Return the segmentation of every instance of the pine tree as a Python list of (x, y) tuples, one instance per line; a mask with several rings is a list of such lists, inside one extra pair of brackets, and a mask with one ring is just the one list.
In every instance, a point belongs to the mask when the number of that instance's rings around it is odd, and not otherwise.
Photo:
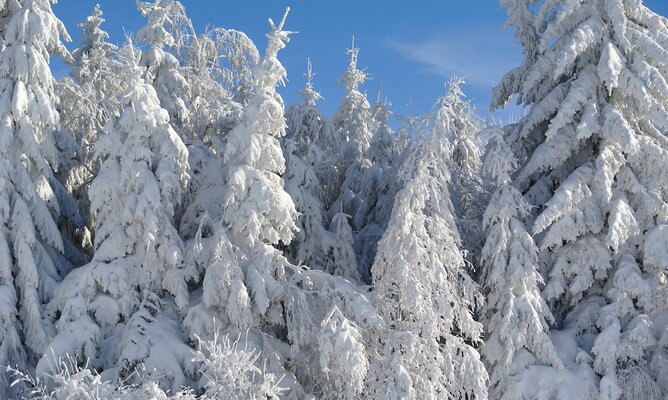
[(175, 319), (176, 307), (183, 309), (189, 300), (186, 282), (191, 273), (183, 268), (183, 245), (175, 227), (178, 222), (177, 210), (183, 198), (189, 179), (186, 148), (170, 125), (167, 111), (161, 108), (155, 90), (143, 80), (144, 69), (138, 65), (139, 56), (129, 43), (123, 50), (123, 69), (130, 86), (122, 96), (123, 114), (107, 135), (101, 137), (96, 144), (96, 154), (104, 159), (100, 171), (90, 186), (91, 210), (96, 214), (95, 255), (90, 263), (71, 272), (59, 286), (49, 306), (54, 313), (60, 314), (58, 333), (38, 365), (38, 373), (46, 373), (65, 353), (93, 359), (93, 367), (105, 369), (112, 378), (128, 378), (143, 366), (147, 373), (167, 373), (160, 379), (162, 386), (176, 390), (185, 383), (184, 373), (193, 373), (189, 350), (180, 337)]
[(532, 226), (532, 235), (539, 245), (541, 262), (546, 266), (547, 282), (543, 293), (560, 327), (573, 330), (579, 338), (592, 338), (580, 343), (581, 351), (591, 354), (593, 370), (602, 378), (597, 383), (600, 398), (615, 399), (627, 397), (659, 398), (667, 393), (665, 350), (657, 333), (657, 318), (667, 310), (665, 261), (656, 258), (656, 243), (665, 243), (668, 142), (664, 134), (668, 126), (668, 89), (666, 72), (668, 23), (637, 1), (597, 0), (585, 3), (566, 1), (542, 2), (536, 8), (526, 1), (508, 2), (511, 24), (516, 26), (527, 57), (522, 65), (508, 74), (495, 90), (493, 107), (503, 106), (515, 93), (521, 104), (531, 107), (527, 115), (508, 131), (508, 139), (521, 166), (514, 182), (529, 203), (536, 206), (538, 213)]
[(286, 125), (283, 115), (283, 102), (274, 87), (284, 79), (286, 72), (277, 58), (278, 51), (285, 47), (292, 32), (282, 30), (284, 19), (277, 27), (273, 25), (266, 52), (255, 73), (256, 81), (256, 92), (243, 112), (241, 122), (230, 133), (225, 152), (225, 160), (230, 165), (227, 178), (227, 187), (223, 202), (224, 208), (222, 219), (226, 225), (231, 242), (242, 250), (248, 259), (246, 275), (249, 279), (253, 301), (258, 313), (271, 319), (277, 317), (276, 313), (277, 279), (281, 279), (285, 261), (275, 247), (280, 243), (287, 244), (291, 242), (295, 228), (296, 212), (291, 197), (283, 190), (283, 182), (280, 176), (285, 170), (285, 162), (278, 138), (285, 134)]
[[(45, 303), (52, 297), (54, 289), (69, 267), (61, 254), (65, 249), (64, 241), (56, 224), (60, 217), (76, 206), (64, 202), (67, 198), (61, 185), (54, 177), (54, 172), (59, 166), (61, 159), (70, 156), (59, 152), (54, 134), (59, 128), (59, 119), (55, 107), (54, 80), (48, 65), (50, 55), (69, 56), (59, 38), (69, 39), (63, 24), (55, 17), (48, 0), (4, 1), (0, 5), (0, 116), (2, 122), (0, 128), (0, 365), (26, 367), (46, 351), (53, 334), (53, 321), (45, 309)], [(0, 376), (0, 397), (9, 397), (10, 389), (7, 375), (3, 372)]]
[[(375, 294), (380, 313), (393, 328), (402, 335), (385, 335), (385, 346), (403, 350), (405, 368), (409, 375), (412, 387), (407, 389), (404, 374), (392, 378), (396, 385), (401, 384), (403, 396), (411, 392), (411, 398), (485, 398), (487, 394), (487, 375), (476, 350), (471, 344), (481, 341), (482, 325), (474, 320), (473, 313), (481, 303), (479, 288), (467, 273), (449, 194), (450, 176), (447, 164), (449, 149), (448, 141), (443, 131), (435, 130), (430, 135), (422, 139), (402, 168), (401, 178), (404, 185), (397, 195), (389, 224), (378, 246), (378, 254), (371, 270)], [(389, 398), (400, 398), (402, 394), (396, 393)], [(374, 369), (383, 372), (390, 367)]]
[[(492, 146), (486, 158), (485, 170), (497, 186), (484, 215), (483, 224), (487, 234), (482, 250), (483, 286), (487, 301), (481, 313), (486, 330), (486, 338), (482, 352), (490, 374), (490, 398), (500, 398), (505, 394), (513, 393), (508, 387), (508, 378), (516, 368), (523, 369), (527, 367), (527, 361), (520, 361), (518, 367), (512, 364), (523, 357), (522, 352), (526, 348), (535, 358), (537, 363), (564, 368), (547, 333), (553, 318), (540, 292), (542, 278), (538, 270), (538, 250), (531, 236), (526, 232), (523, 218), (529, 215), (529, 207), (519, 191), (512, 186), (510, 176), (516, 166), (512, 153), (502, 138), (502, 133), (497, 133), (492, 139)], [(523, 397), (520, 392), (510, 396)]]

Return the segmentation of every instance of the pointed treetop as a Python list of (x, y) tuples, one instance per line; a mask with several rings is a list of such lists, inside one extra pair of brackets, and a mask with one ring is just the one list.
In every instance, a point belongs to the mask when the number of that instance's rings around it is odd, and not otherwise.
[(303, 99), (305, 105), (310, 106), (315, 106), (318, 100), (322, 99), (322, 97), (314, 88), (313, 83), (313, 79), (315, 75), (312, 71), (312, 65), (309, 57), (307, 60), (307, 71), (304, 75), (306, 78), (306, 84), (305, 89), (298, 93)]
[(385, 98), (383, 102), (383, 97), (384, 83), (385, 82), (381, 81), (380, 86), (377, 97), (377, 103), (379, 103), (384, 102), (382, 103), (387, 103), (387, 99)]
[(96, 4), (90, 16), (87, 17), (85, 21), (79, 24), (79, 26), (82, 30), (84, 37), (82, 45), (90, 47), (95, 44), (100, 43), (109, 38), (109, 34), (101, 29), (101, 25), (105, 22), (100, 4)]
[(363, 70), (359, 70), (357, 67), (359, 48), (355, 47), (355, 41), (353, 35), (351, 48), (346, 50), (346, 53), (350, 55), (349, 65), (347, 70), (339, 80), (339, 82), (345, 84), (347, 93), (350, 93), (358, 91), (358, 87), (367, 79), (367, 75)]
[(126, 40), (124, 45), (118, 52), (118, 58), (121, 63), (123, 69), (131, 82), (136, 82), (139, 80), (143, 81), (142, 74), (143, 71), (139, 68), (139, 64), (141, 56), (141, 51), (135, 47), (132, 37), (130, 35), (126, 35)]
[(351, 48), (346, 50), (347, 51), (345, 52), (351, 56), (349, 64), (350, 69), (357, 69), (357, 62), (358, 58), (359, 48), (355, 47), (355, 38), (353, 35), (352, 39), (352, 43)]
[(286, 7), (284, 14), (278, 26), (276, 26), (270, 17), (268, 21), (272, 31), (266, 34), (268, 40), (269, 38), (266, 56), (269, 58), (275, 58), (279, 50), (283, 49), (290, 40), (289, 35), (299, 33), (295, 31), (284, 31), (283, 28), (288, 14), (290, 10), (290, 7)]

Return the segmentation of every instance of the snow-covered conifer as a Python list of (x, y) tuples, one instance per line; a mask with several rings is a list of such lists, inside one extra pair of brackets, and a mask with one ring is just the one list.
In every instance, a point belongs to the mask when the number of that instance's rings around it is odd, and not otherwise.
[(110, 117), (116, 117), (120, 111), (120, 105), (118, 98), (126, 84), (119, 78), (114, 58), (118, 48), (105, 40), (109, 39), (109, 34), (100, 28), (105, 21), (100, 6), (96, 5), (92, 13), (80, 26), (83, 37), (78, 48), (72, 52), (72, 58), (69, 62), (72, 78), (66, 77), (59, 82), (58, 93), (60, 99), (59, 108), (64, 128), (70, 131), (75, 137), (82, 151), (81, 160), (86, 167), (93, 173), (90, 165), (93, 154), (93, 145), (104, 126)]
[(361, 279), (354, 247), (354, 240), (352, 228), (349, 223), (350, 216), (340, 211), (333, 217), (329, 227), (329, 231), (323, 233), (320, 237), (325, 254), (322, 260), (322, 269), (333, 275), (342, 277), (349, 280), (354, 283), (359, 283)]
[(287, 156), (286, 170), (284, 176), (286, 192), (290, 195), (295, 204), (296, 210), (299, 214), (297, 221), (298, 230), (290, 247), (290, 257), (293, 262), (305, 264), (315, 268), (322, 261), (323, 251), (322, 241), (324, 218), (324, 195), (321, 184), (316, 172), (325, 158), (317, 143), (320, 141), (320, 134), (327, 124), (324, 118), (316, 107), (316, 101), (322, 97), (314, 89), (312, 81), (314, 75), (311, 69), (311, 63), (309, 59), (308, 64), (307, 81), (305, 89), (300, 93), (304, 100), (304, 105), (293, 105), (286, 114), (287, 126), (286, 136), (283, 141), (284, 152)]
[(151, 3), (138, 1), (137, 6), (142, 15), (147, 18), (147, 24), (137, 32), (137, 40), (146, 44), (150, 48), (142, 54), (141, 65), (145, 67), (145, 80), (153, 86), (159, 98), (161, 107), (168, 111), (170, 118), (170, 122), (173, 126), (180, 127), (189, 121), (188, 104), (190, 96), (190, 86), (181, 72), (178, 59), (164, 49), (175, 44), (174, 36), (166, 29), (166, 24), (173, 24), (178, 20), (186, 20), (185, 11), (181, 3), (175, 0), (156, 0)]
[[(405, 351), (411, 352), (406, 357), (411, 363), (407, 368), (413, 388), (402, 391), (414, 393), (414, 398), (485, 398), (487, 394), (487, 376), (477, 351), (471, 344), (481, 341), (482, 325), (474, 320), (473, 313), (481, 303), (479, 289), (466, 270), (449, 194), (450, 176), (448, 166), (449, 143), (443, 131), (434, 130), (432, 134), (422, 139), (402, 168), (403, 188), (397, 195), (388, 227), (379, 243), (377, 255), (371, 271), (379, 311), (396, 331), (407, 333), (410, 339), (404, 340)], [(404, 378), (394, 377), (394, 381), (407, 382)]]
[(543, 283), (538, 264), (538, 250), (531, 236), (526, 232), (523, 218), (529, 214), (529, 207), (520, 192), (511, 185), (511, 175), (517, 165), (512, 152), (503, 139), (502, 134), (497, 132), (485, 162), (486, 172), (497, 186), (484, 215), (483, 224), (487, 234), (481, 257), (483, 287), (487, 301), (481, 312), (486, 331), (486, 338), (482, 353), (490, 375), (490, 398), (501, 398), (508, 390), (508, 378), (514, 370), (527, 368), (527, 360), (517, 361), (516, 354), (528, 350), (536, 359), (535, 363), (562, 368), (562, 364), (548, 335), (548, 323), (553, 322), (553, 318), (538, 287)]
[(366, 72), (357, 68), (359, 48), (355, 48), (354, 39), (352, 48), (348, 50), (350, 61), (347, 69), (338, 82), (345, 84), (346, 96), (332, 118), (332, 122), (338, 149), (335, 159), (330, 161), (335, 169), (336, 175), (332, 176), (334, 188), (331, 192), (335, 197), (326, 203), (330, 218), (341, 210), (349, 215), (354, 216), (362, 200), (360, 196), (363, 175), (365, 170), (370, 167), (370, 162), (366, 157), (372, 138), (372, 133), (368, 126), (371, 120), (370, 106), (365, 94), (359, 91), (359, 87), (367, 78)]
[(390, 218), (395, 197), (398, 190), (397, 178), (399, 165), (401, 161), (400, 151), (395, 142), (396, 137), (388, 122), (391, 115), (389, 108), (390, 104), (386, 100), (380, 101), (381, 92), (378, 101), (371, 109), (371, 119), (370, 123), (373, 134), (368, 154), (368, 158), (371, 164), (363, 173), (360, 196), (363, 200), (353, 218), (353, 226), (358, 227), (359, 231), (355, 238), (355, 249), (359, 262), (359, 270), (364, 282), (370, 281), (370, 270), (376, 255), (376, 247), (386, 228)]
[(477, 135), (481, 130), (481, 124), (472, 107), (465, 97), (461, 87), (464, 82), (463, 78), (453, 78), (448, 85), (447, 92), (443, 97), (439, 98), (433, 108), (432, 129), (439, 129), (444, 131), (450, 142), (451, 149), (450, 160), (450, 168), (452, 175), (451, 195), (464, 248), (470, 253), (469, 260), (474, 261), (479, 254), (482, 237), (481, 223), (485, 205), (486, 198), (481, 175), (481, 144)]
[[(63, 187), (54, 177), (54, 171), (59, 167), (60, 159), (70, 155), (59, 152), (54, 132), (59, 129), (59, 118), (55, 107), (54, 80), (48, 65), (50, 55), (69, 56), (59, 38), (69, 38), (63, 24), (54, 16), (49, 0), (27, 0), (0, 2), (0, 34), (0, 212), (0, 365), (25, 367), (46, 351), (54, 333), (53, 322), (45, 310), (45, 303), (54, 295), (54, 289), (61, 277), (69, 269), (61, 254), (66, 248), (56, 223), (68, 208), (76, 209), (76, 205), (69, 199)], [(3, 372), (0, 376), (0, 397), (9, 397), (9, 384), (7, 375)]]
[(668, 120), (668, 68), (668, 26), (665, 19), (655, 14), (639, 1), (623, 0), (597, 0), (588, 2), (546, 1), (533, 8), (526, 0), (509, 3), (510, 22), (518, 31), (527, 56), (523, 64), (506, 75), (494, 92), (493, 107), (504, 105), (515, 93), (520, 103), (531, 107), (526, 116), (508, 131), (508, 139), (521, 166), (514, 183), (538, 212), (531, 232), (539, 246), (541, 261), (546, 267), (546, 286), (543, 292), (559, 326), (577, 334), (581, 352), (591, 357), (593, 370), (601, 377), (597, 384), (600, 398), (617, 399), (643, 393), (648, 399), (659, 390), (668, 393), (668, 382), (665, 378), (666, 353), (655, 325), (666, 312), (665, 259), (659, 263), (654, 256), (657, 242), (665, 243), (667, 214)]
[(85, 219), (86, 228), (73, 230), (69, 226), (66, 230), (83, 250), (90, 252), (92, 248), (91, 232), (95, 224), (89, 214), (90, 201), (88, 197), (88, 190), (93, 177), (97, 172), (101, 163), (93, 161), (94, 151), (94, 144), (110, 119), (118, 118), (121, 107), (119, 97), (127, 84), (118, 73), (117, 62), (114, 58), (118, 47), (105, 41), (110, 36), (100, 27), (103, 22), (101, 7), (97, 5), (90, 16), (80, 25), (83, 36), (80, 47), (72, 52), (72, 59), (68, 61), (71, 68), (71, 77), (64, 77), (58, 83), (56, 90), (59, 100), (58, 107), (63, 129), (71, 134), (76, 141), (76, 152), (60, 172), (66, 189), (74, 196)]
[(268, 35), (269, 40), (265, 56), (255, 69), (256, 91), (243, 111), (240, 122), (230, 133), (225, 152), (225, 159), (229, 166), (226, 192), (222, 200), (224, 208), (222, 219), (227, 227), (230, 241), (242, 250), (248, 259), (246, 274), (256, 312), (270, 319), (278, 317), (277, 299), (280, 294), (278, 281), (284, 273), (285, 260), (275, 246), (280, 243), (290, 244), (295, 230), (296, 211), (290, 196), (285, 192), (280, 174), (285, 171), (285, 161), (278, 138), (285, 134), (286, 125), (283, 115), (284, 109), (282, 99), (276, 92), (276, 85), (283, 82), (286, 72), (277, 57), (278, 51), (284, 48), (291, 32), (282, 30), (285, 17), (277, 27), (271, 22), (272, 30)]
[(319, 343), (320, 348), (319, 363), (326, 377), (326, 382), (320, 383), (324, 387), (322, 399), (355, 399), (362, 392), (368, 368), (368, 361), (361, 335), (355, 325), (344, 316), (335, 305), (330, 314), (323, 320)]
[[(251, 345), (262, 354), (255, 362), (258, 367), (266, 366), (266, 372), (283, 378), (281, 385), (294, 395), (301, 393), (300, 385), (286, 366), (286, 359), (289, 355), (289, 346), (274, 336), (277, 329), (286, 325), (283, 308), (286, 300), (285, 288), (291, 266), (277, 247), (291, 242), (295, 228), (296, 212), (290, 196), (285, 192), (280, 174), (284, 172), (285, 162), (279, 140), (285, 133), (284, 109), (282, 100), (276, 91), (276, 85), (282, 82), (286, 73), (276, 55), (286, 45), (292, 32), (282, 30), (288, 11), (277, 26), (270, 20), (271, 29), (266, 54), (257, 66), (254, 74), (256, 78), (255, 91), (242, 113), (240, 122), (229, 134), (224, 153), (227, 170), (221, 199), (222, 211), (219, 221), (213, 221), (213, 232), (222, 231), (208, 236), (218, 239), (201, 241), (196, 247), (201, 247), (204, 261), (199, 264), (205, 269), (203, 299), (190, 308), (185, 323), (193, 336), (210, 337), (216, 332), (211, 320), (215, 317), (223, 324), (220, 328), (224, 334), (236, 335), (247, 329)], [(211, 245), (220, 246), (218, 250), (210, 250)]]
[(186, 382), (182, 368), (190, 367), (189, 348), (183, 343), (174, 320), (175, 308), (183, 309), (189, 300), (186, 282), (189, 275), (183, 267), (183, 245), (174, 224), (178, 223), (176, 212), (183, 198), (189, 179), (186, 148), (170, 125), (167, 111), (161, 108), (155, 90), (143, 80), (144, 69), (138, 65), (138, 53), (128, 44), (124, 49), (124, 73), (130, 85), (122, 98), (123, 112), (116, 124), (96, 143), (96, 155), (105, 159), (91, 186), (91, 208), (96, 217), (95, 255), (90, 263), (71, 272), (58, 288), (49, 308), (60, 315), (57, 334), (38, 366), (38, 373), (45, 373), (57, 358), (67, 354), (90, 358), (96, 368), (103, 368), (113, 377), (127, 378), (143, 365), (150, 374), (154, 369), (165, 374), (162, 385), (176, 390)]

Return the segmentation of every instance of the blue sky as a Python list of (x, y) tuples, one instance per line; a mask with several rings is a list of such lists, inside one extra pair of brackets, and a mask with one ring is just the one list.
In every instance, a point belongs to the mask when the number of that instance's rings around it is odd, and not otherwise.
[[(446, 82), (453, 75), (464, 76), (467, 81), (464, 90), (482, 117), (487, 118), (491, 89), (504, 73), (521, 62), (522, 55), (511, 30), (503, 29), (505, 13), (496, 0), (414, 0), (410, 1), (310, 0), (248, 0), (244, 1), (210, 0), (182, 0), (196, 28), (201, 31), (207, 26), (220, 26), (246, 31), (263, 53), (266, 42), (267, 18), (280, 19), (285, 6), (292, 7), (285, 28), (299, 32), (279, 55), (288, 72), (288, 85), (280, 90), (287, 104), (300, 101), (295, 94), (303, 87), (307, 56), (311, 58), (316, 75), (315, 86), (325, 98), (319, 105), (327, 115), (332, 115), (344, 95), (343, 87), (337, 83), (347, 64), (346, 48), (350, 48), (352, 35), (360, 49), (359, 66), (365, 68), (372, 78), (364, 86), (371, 101), (375, 101), (380, 87), (398, 115), (423, 113), (429, 110), (435, 99), (443, 94)], [(61, 0), (54, 8), (55, 13), (66, 25), (74, 41), (67, 46), (74, 49), (80, 38), (77, 24), (85, 19), (96, 3), (100, 3), (107, 19), (105, 27), (114, 42), (122, 43), (125, 30), (134, 32), (146, 22), (136, 10), (135, 0)], [(668, 15), (668, 0), (644, 0), (645, 4), (662, 15)], [(504, 122), (520, 113), (519, 109), (512, 107), (493, 116)], [(54, 62), (55, 75), (63, 75), (63, 67)]]

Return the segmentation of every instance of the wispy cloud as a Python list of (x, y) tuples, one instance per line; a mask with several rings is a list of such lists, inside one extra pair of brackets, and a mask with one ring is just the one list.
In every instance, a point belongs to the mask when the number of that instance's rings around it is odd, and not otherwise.
[(503, 74), (519, 64), (521, 60), (521, 53), (519, 47), (510, 31), (500, 32), (497, 26), (469, 26), (466, 32), (445, 32), (423, 39), (412, 41), (402, 39), (388, 38), (386, 42), (388, 46), (402, 56), (423, 66), (423, 72), (440, 76), (446, 80), (454, 75), (463, 76), (470, 85), (490, 87), (498, 83)]

